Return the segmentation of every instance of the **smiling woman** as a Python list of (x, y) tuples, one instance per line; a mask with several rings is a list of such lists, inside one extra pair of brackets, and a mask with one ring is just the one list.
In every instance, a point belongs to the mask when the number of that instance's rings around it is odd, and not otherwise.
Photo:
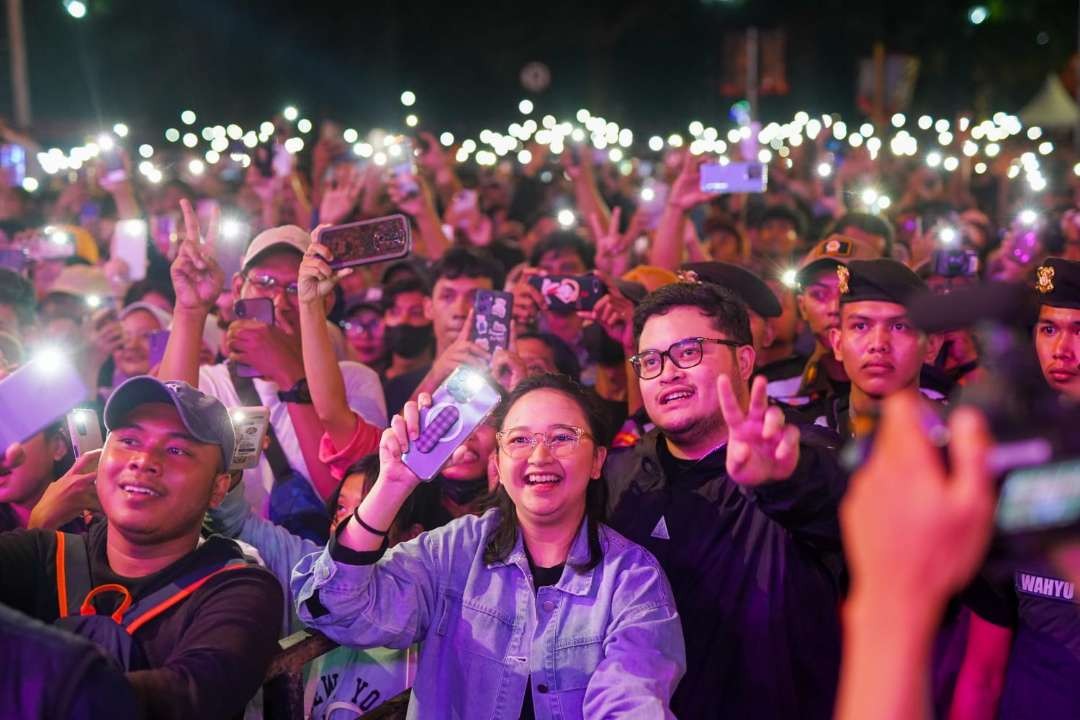
[(685, 669), (685, 652), (680, 623), (666, 579), (651, 555), (601, 523), (600, 473), (606, 456), (600, 420), (583, 390), (564, 376), (542, 375), (524, 380), (496, 412), (498, 456), (492, 465), (499, 484), (490, 508), (482, 517), (466, 516), (387, 551), (381, 529), (419, 482), (400, 457), (419, 433), (419, 408), (410, 402), (384, 434), (380, 449), (381, 471), (374, 487), (324, 552), (307, 557), (295, 568), (293, 584), (300, 619), (341, 643), (359, 647), (421, 645), (421, 656), (411, 702), (413, 714), (447, 707), (447, 716), (507, 718), (561, 716), (568, 718), (635, 716), (670, 717), (669, 699)]

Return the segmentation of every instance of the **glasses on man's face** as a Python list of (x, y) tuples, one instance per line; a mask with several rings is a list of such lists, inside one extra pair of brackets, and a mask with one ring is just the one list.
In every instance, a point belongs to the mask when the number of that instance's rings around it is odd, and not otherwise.
[(365, 320), (359, 318), (355, 318), (341, 322), (340, 325), (346, 335), (352, 336), (363, 334), (373, 336), (381, 323), (381, 318), (376, 317), (372, 317)]
[(267, 274), (257, 273), (251, 273), (246, 276), (247, 281), (263, 296), (271, 297), (283, 292), (288, 300), (293, 301), (297, 301), (299, 288), (297, 282), (284, 283), (276, 277)]
[(579, 426), (555, 426), (547, 432), (533, 432), (523, 428), (514, 428), (496, 433), (496, 440), (500, 449), (513, 459), (524, 459), (529, 457), (540, 442), (545, 444), (552, 455), (557, 458), (566, 458), (574, 453), (583, 437), (592, 439), (592, 435)]
[(646, 350), (631, 357), (630, 362), (640, 379), (654, 379), (663, 373), (665, 355), (677, 367), (681, 369), (689, 369), (700, 364), (704, 355), (703, 344), (707, 342), (734, 347), (738, 347), (748, 343), (741, 343), (733, 340), (714, 338), (693, 337), (681, 340), (671, 345), (666, 351), (652, 350)]

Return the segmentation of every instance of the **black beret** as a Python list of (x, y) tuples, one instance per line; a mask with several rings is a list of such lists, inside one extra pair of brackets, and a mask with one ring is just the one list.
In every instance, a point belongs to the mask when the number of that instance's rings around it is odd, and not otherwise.
[(1060, 258), (1048, 258), (1037, 270), (1035, 288), (1038, 292), (1040, 304), (1071, 309), (1080, 309), (1080, 261), (1071, 261)]
[(779, 317), (782, 313), (781, 304), (774, 293), (765, 282), (752, 272), (736, 265), (720, 262), (696, 262), (683, 264), (680, 269), (682, 273), (693, 273), (697, 280), (714, 284), (727, 288), (745, 302), (749, 309), (763, 317)]
[(877, 259), (873, 260), (854, 260), (844, 265), (836, 266), (840, 280), (838, 288), (841, 304), (864, 301), (881, 301), (905, 305), (914, 294), (926, 289), (926, 284), (917, 274), (901, 262), (890, 259)]

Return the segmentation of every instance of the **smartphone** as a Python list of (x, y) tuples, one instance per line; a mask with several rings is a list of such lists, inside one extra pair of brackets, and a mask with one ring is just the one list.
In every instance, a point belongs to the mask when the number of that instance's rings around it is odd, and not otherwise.
[(668, 186), (664, 183), (648, 177), (643, 184), (639, 197), (641, 210), (645, 219), (645, 228), (649, 230), (655, 230), (658, 226), (665, 207), (669, 190)]
[(419, 187), (415, 174), (415, 158), (412, 140), (408, 138), (402, 138), (397, 145), (401, 151), (390, 166), (391, 174), (397, 179), (399, 187), (407, 197), (412, 197), (419, 193)]
[(456, 448), (463, 444), (477, 427), (483, 423), (500, 402), (501, 398), (492, 381), (479, 370), (463, 366), (455, 370), (435, 391), (432, 397), (432, 406), (420, 412), (420, 436), (402, 456), (402, 461), (424, 481), (432, 480), (449, 460)]
[(932, 275), (947, 278), (960, 277), (974, 277), (978, 275), (979, 265), (978, 255), (973, 251), (965, 249), (955, 248), (951, 249), (939, 249), (934, 251), (932, 255)]
[(544, 298), (547, 308), (558, 313), (568, 313), (580, 310), (592, 310), (599, 299), (607, 293), (607, 288), (597, 275), (587, 274), (578, 276), (568, 275), (530, 276), (527, 281), (539, 291)]
[(258, 463), (262, 453), (263, 441), (269, 427), (269, 409), (263, 406), (232, 408), (230, 412), (235, 438), (235, 447), (229, 470), (240, 470), (254, 468)]
[(6, 173), (9, 186), (14, 187), (21, 187), (26, 177), (27, 165), (27, 156), (25, 148), (19, 145), (9, 143), (0, 145), (0, 166)]
[(26, 250), (19, 248), (5, 248), (0, 250), (0, 266), (8, 269), (20, 274), (24, 274), (30, 262), (30, 258)]
[(1005, 534), (1047, 534), (1065, 530), (1080, 523), (1080, 461), (1071, 460), (1016, 470), (1007, 475), (1002, 484), (995, 516), (995, 521), (998, 531)]
[(149, 338), (149, 345), (148, 358), (149, 366), (152, 368), (160, 364), (163, 358), (170, 335), (170, 331), (166, 330), (160, 330), (150, 333)]
[(110, 256), (122, 259), (128, 267), (130, 280), (137, 281), (145, 279), (148, 266), (148, 231), (146, 223), (140, 219), (118, 221), (111, 243)]
[[(273, 301), (268, 298), (252, 298), (237, 300), (234, 304), (234, 313), (238, 319), (251, 319), (270, 325), (274, 325), (274, 314)], [(261, 373), (251, 366), (241, 363), (236, 363), (238, 377), (261, 377)]]
[(67, 414), (67, 427), (71, 441), (74, 454), (76, 458), (86, 453), (103, 447), (103, 441), (97, 414), (95, 410), (88, 408), (76, 408)]
[(766, 190), (768, 169), (766, 164), (754, 162), (741, 162), (724, 165), (717, 163), (708, 163), (700, 166), (700, 189), (704, 192), (749, 193), (762, 193)]
[(103, 168), (102, 178), (107, 181), (114, 183), (121, 182), (127, 179), (127, 174), (126, 169), (121, 152), (116, 146), (112, 149), (101, 153)]
[(32, 239), (28, 245), (29, 256), (35, 260), (62, 260), (75, 256), (75, 245), (73, 236), (64, 230), (47, 226), (39, 231), (35, 232)]
[(452, 209), (457, 214), (464, 214), (475, 210), (478, 206), (478, 196), (476, 190), (468, 189), (463, 189), (454, 194), (452, 201)]
[(28, 362), (0, 381), (0, 448), (5, 449), (14, 443), (25, 441), (64, 416), (77, 405), (85, 400), (90, 394), (72, 357), (58, 351), (41, 351)]
[(372, 264), (406, 257), (411, 251), (412, 244), (410, 223), (404, 215), (396, 214), (380, 218), (324, 228), (319, 232), (318, 241), (329, 248), (334, 258), (330, 265), (333, 269)]
[(497, 348), (507, 349), (509, 345), (510, 322), (513, 316), (513, 294), (506, 292), (482, 289), (477, 291), (474, 302), (474, 324), (470, 331), (469, 339), (482, 347), (489, 352), (493, 352)]
[(162, 256), (170, 260), (175, 258), (179, 243), (180, 221), (179, 213), (172, 212), (152, 217), (150, 229), (153, 241)]

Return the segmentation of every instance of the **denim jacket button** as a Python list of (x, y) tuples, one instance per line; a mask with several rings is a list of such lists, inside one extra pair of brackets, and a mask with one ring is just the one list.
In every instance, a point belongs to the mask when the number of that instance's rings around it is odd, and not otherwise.
[(555, 610), (555, 602), (548, 600), (542, 603), (542, 608), (545, 612), (550, 613)]
[(549, 689), (547, 685), (545, 684), (539, 684), (536, 689), (539, 693), (544, 694), (548, 693)]

